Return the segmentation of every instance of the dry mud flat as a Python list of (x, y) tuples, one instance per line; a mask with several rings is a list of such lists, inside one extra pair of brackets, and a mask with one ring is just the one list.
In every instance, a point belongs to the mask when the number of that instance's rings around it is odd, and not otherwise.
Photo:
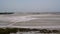
[(37, 15), (31, 15), (19, 16), (21, 15), (17, 16), (16, 15), (12, 16), (11, 15), (9, 16), (3, 16), (5, 17), (0, 16), (0, 21), (3, 21), (0, 23), (0, 27), (13, 27), (14, 29), (14, 27), (18, 28), (22, 27), (20, 28), (60, 28), (60, 15), (48, 14), (39, 14)]
[(38, 15), (31, 15), (31, 17), (36, 18), (38, 18), (33, 20), (28, 21), (18, 22), (14, 24), (13, 25), (13, 26), (17, 26), (29, 28), (60, 28), (60, 15), (47, 14), (42, 14)]

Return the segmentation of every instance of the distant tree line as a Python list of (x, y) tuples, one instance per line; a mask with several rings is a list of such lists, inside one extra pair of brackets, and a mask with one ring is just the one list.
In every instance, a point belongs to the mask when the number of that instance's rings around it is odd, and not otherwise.
[(14, 14), (14, 12), (0, 12), (0, 14)]
[(28, 12), (28, 14), (60, 14), (60, 12)]

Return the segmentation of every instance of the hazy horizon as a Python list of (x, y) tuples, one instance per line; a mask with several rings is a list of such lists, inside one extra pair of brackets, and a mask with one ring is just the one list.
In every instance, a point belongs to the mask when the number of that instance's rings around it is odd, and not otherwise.
[(60, 0), (0, 0), (0, 12), (8, 11), (9, 12), (60, 12)]

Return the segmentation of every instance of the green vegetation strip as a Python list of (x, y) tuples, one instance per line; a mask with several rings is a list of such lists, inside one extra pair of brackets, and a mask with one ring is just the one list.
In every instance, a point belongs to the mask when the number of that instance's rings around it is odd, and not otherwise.
[(43, 29), (36, 29), (24, 28), (0, 28), (0, 34), (6, 34), (15, 33), (19, 31), (20, 32), (27, 32), (34, 31), (32, 32), (38, 31), (38, 33), (60, 33), (60, 30), (55, 30)]

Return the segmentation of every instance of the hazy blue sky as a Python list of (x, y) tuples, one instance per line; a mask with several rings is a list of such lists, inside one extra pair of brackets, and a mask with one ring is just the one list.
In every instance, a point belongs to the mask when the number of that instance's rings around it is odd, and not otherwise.
[(17, 11), (26, 12), (30, 12), (28, 11), (35, 12), (33, 11), (37, 12), (35, 11), (40, 12), (44, 12), (49, 11), (47, 12), (52, 11), (50, 12), (55, 11), (60, 11), (60, 0), (0, 0), (0, 9), (1, 13), (3, 11)]

